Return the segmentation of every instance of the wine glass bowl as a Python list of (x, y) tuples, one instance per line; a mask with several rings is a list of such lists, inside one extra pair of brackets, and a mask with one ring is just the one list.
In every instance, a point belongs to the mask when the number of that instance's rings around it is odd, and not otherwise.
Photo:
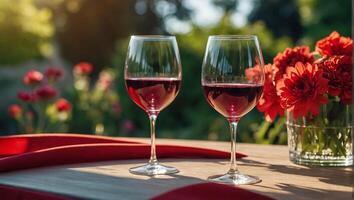
[(204, 83), (203, 86), (205, 96), (209, 104), (216, 110), (230, 121), (237, 121), (243, 116), (253, 109), (256, 104), (262, 93), (263, 87), (262, 85), (253, 84), (249, 84), (217, 83)]
[(181, 82), (181, 64), (176, 40), (174, 36), (150, 35), (144, 36), (132, 36), (130, 40), (126, 60), (124, 73), (126, 89), (132, 101), (147, 113), (149, 117), (151, 130), (151, 154), (149, 162), (145, 165), (136, 167), (130, 169), (130, 173), (151, 176), (157, 175), (178, 173), (177, 168), (161, 165), (158, 161), (156, 156), (155, 139), (155, 126), (157, 117), (161, 110), (167, 107), (175, 98), (180, 90)]
[(257, 37), (252, 35), (232, 35), (228, 36), (210, 36), (207, 45), (202, 67), (202, 76), (201, 81), (205, 97), (207, 101), (213, 108), (227, 119), (230, 125), (231, 139), (231, 166), (229, 170), (226, 174), (209, 177), (208, 180), (216, 182), (234, 185), (245, 184), (252, 184), (262, 181), (258, 177), (242, 174), (238, 169), (236, 163), (236, 133), (237, 125), (242, 116), (251, 111), (256, 105), (262, 94), (264, 82), (263, 58)]
[(160, 78), (127, 78), (125, 79), (128, 90), (129, 95), (134, 102), (141, 108), (146, 111), (150, 115), (157, 115), (160, 111), (166, 107), (174, 100), (178, 93), (180, 87), (181, 81), (177, 78)]

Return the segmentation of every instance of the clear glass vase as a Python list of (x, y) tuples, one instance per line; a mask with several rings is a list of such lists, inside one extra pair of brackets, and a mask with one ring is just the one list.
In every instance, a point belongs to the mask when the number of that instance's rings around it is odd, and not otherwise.
[(295, 119), (292, 112), (287, 112), (287, 126), (289, 153), (290, 159), (293, 163), (305, 165), (330, 166), (349, 166), (353, 164), (353, 156), (352, 154), (353, 142), (351, 114), (351, 105), (344, 105), (337, 99), (332, 99), (328, 104), (321, 106), (321, 113), (317, 116), (312, 116), (302, 117)]

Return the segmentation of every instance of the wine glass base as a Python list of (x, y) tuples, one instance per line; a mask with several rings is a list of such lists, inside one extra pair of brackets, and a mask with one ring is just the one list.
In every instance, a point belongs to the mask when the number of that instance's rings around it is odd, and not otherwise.
[(148, 164), (142, 166), (134, 167), (129, 169), (130, 173), (140, 175), (152, 176), (159, 175), (163, 175), (174, 174), (180, 172), (176, 168), (168, 166), (161, 165), (157, 163), (155, 164), (148, 163)]
[(239, 172), (235, 172), (237, 173), (227, 173), (223, 175), (217, 175), (209, 177), (208, 176), (208, 181), (225, 184), (232, 185), (238, 185), (255, 184), (261, 182), (261, 180), (259, 177), (248, 175), (242, 174)]

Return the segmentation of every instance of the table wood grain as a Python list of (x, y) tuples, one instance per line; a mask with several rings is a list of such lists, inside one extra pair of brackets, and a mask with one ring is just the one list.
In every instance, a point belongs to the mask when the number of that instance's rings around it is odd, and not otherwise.
[[(180, 173), (169, 176), (148, 177), (130, 174), (127, 169), (145, 163), (147, 160), (126, 160), (88, 163), (31, 169), (0, 174), (0, 184), (56, 193), (86, 199), (114, 200), (123, 199), (148, 199), (163, 192), (182, 186), (205, 181), (208, 176), (225, 173), (229, 168), (228, 160), (212, 159), (160, 159), (161, 164), (171, 165), (179, 169)], [(249, 190), (270, 196), (277, 199), (301, 200), (310, 199), (353, 199), (353, 176), (351, 167), (331, 167), (327, 168), (309, 167), (292, 164), (289, 160), (287, 146), (277, 145), (237, 144), (237, 150), (249, 156), (238, 160), (239, 169), (244, 173), (259, 176), (262, 180), (261, 184), (240, 186)], [(195, 141), (183, 140), (158, 139), (157, 143), (164, 144), (170, 144), (209, 148), (229, 151), (229, 142)], [(131, 140), (148, 142), (148, 139), (136, 138), (128, 138)]]

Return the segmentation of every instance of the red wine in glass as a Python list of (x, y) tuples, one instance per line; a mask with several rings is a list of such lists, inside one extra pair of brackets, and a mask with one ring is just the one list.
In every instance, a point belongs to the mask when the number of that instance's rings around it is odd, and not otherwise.
[(221, 114), (229, 120), (233, 121), (235, 120), (239, 120), (239, 118), (246, 114), (254, 108), (262, 94), (263, 90), (263, 85), (256, 84), (238, 83), (208, 83), (203, 85), (204, 93), (207, 100), (210, 105)]
[(149, 117), (151, 141), (150, 158), (148, 163), (141, 166), (133, 167), (129, 169), (130, 173), (151, 176), (172, 174), (180, 172), (175, 167), (163, 165), (159, 163), (156, 155), (155, 134), (156, 121), (160, 112), (174, 100), (180, 89), (182, 77), (182, 70), (181, 61), (179, 55), (177, 42), (175, 36), (153, 35), (135, 35), (130, 38), (124, 70), (125, 85), (128, 93), (133, 102), (145, 111)]
[[(202, 85), (206, 99), (211, 106), (228, 120), (230, 128), (231, 149), (230, 162), (230, 168), (227, 173), (208, 177), (208, 180), (215, 182), (233, 185), (250, 184), (258, 183), (262, 180), (258, 177), (241, 173), (237, 166), (235, 152), (236, 154), (236, 142), (237, 126), (241, 118), (253, 109), (262, 95), (264, 82), (264, 65), (263, 58), (257, 36), (253, 35), (217, 35), (213, 36), (209, 36), (202, 67), (202, 74), (201, 79)], [(247, 73), (255, 70), (256, 68), (257, 73)]]
[(154, 78), (142, 77), (140, 78), (126, 78), (125, 81), (127, 90), (129, 95), (134, 102), (141, 108), (149, 114), (158, 114), (162, 109), (166, 107), (174, 100), (178, 93), (181, 85), (181, 80), (174, 78), (168, 78), (158, 77)]

